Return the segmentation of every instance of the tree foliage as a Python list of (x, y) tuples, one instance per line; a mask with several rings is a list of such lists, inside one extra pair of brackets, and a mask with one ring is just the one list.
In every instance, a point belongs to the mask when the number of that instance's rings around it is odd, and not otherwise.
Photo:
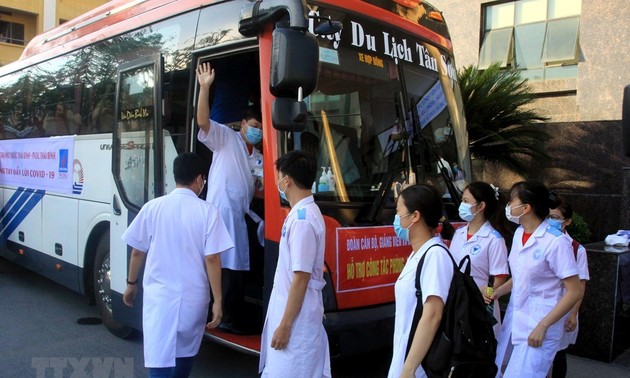
[(470, 143), (470, 151), (473, 158), (498, 164), (521, 175), (526, 175), (530, 168), (530, 162), (535, 162), (537, 167), (551, 160), (546, 151), (546, 144), (551, 137), (540, 125), (546, 118), (530, 108), (534, 98), (526, 79), (521, 78), (518, 71), (501, 69), (500, 64), (496, 63), (482, 71), (471, 65), (463, 68), (457, 73), (461, 89)]

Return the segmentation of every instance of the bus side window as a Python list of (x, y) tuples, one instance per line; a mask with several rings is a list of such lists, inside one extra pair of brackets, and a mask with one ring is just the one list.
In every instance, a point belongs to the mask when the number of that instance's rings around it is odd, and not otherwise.
[(4, 126), (4, 118), (3, 114), (0, 113), (0, 140), (5, 139)]
[(4, 139), (15, 139), (19, 137), (17, 135), (21, 127), (22, 109), (21, 103), (13, 106), (10, 110), (10, 112), (6, 118), (5, 122), (3, 126), (4, 134)]
[(20, 102), (13, 107), (11, 115), (6, 121), (4, 127), (4, 136), (6, 139), (27, 138), (40, 136), (40, 130), (35, 122), (34, 115), (30, 113), (29, 109), (24, 109)]
[(53, 106), (49, 110), (43, 121), (43, 126), (46, 136), (54, 136), (78, 134), (81, 128), (81, 117), (79, 113), (75, 113), (72, 109), (63, 102), (58, 102)]
[(113, 131), (114, 119), (114, 94), (113, 90), (107, 90), (103, 93), (91, 112), (90, 116), (91, 128), (93, 133), (108, 133)]

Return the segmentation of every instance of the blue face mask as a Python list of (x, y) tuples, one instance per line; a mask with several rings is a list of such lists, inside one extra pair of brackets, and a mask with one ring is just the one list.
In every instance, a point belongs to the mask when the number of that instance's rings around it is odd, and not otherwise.
[(462, 202), (460, 205), (458, 210), (460, 218), (467, 222), (468, 222), (472, 221), (476, 214), (477, 213), (472, 213), (471, 208), (477, 204), (469, 204)]
[(549, 225), (550, 226), (560, 231), (562, 231), (562, 224), (564, 221), (549, 218), (547, 221)]
[[(405, 228), (401, 226), (401, 217), (397, 214), (396, 213), (393, 224), (395, 232), (398, 238), (405, 241), (409, 242), (410, 241), (409, 236), (409, 229), (411, 225), (409, 227)], [(405, 217), (411, 214), (408, 214), (403, 217)]]
[(251, 126), (250, 125), (245, 133), (245, 137), (247, 140), (251, 145), (255, 145), (261, 142), (262, 138), (262, 130)]

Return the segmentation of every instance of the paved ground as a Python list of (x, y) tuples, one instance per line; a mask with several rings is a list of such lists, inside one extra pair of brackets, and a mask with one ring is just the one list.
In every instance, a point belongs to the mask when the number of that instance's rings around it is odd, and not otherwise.
[[(128, 340), (121, 340), (108, 333), (102, 325), (78, 325), (76, 319), (95, 317), (96, 309), (92, 306), (88, 306), (86, 298), (10, 263), (0, 257), (0, 297), (3, 303), (0, 309), (0, 377), (5, 378), (98, 376), (89, 368), (97, 362), (101, 364), (114, 363), (124, 364), (132, 377), (144, 377), (147, 373), (143, 366), (142, 341), (139, 337)], [(190, 378), (212, 377), (257, 377), (258, 358), (233, 351), (213, 343), (204, 341)], [(568, 378), (604, 377), (609, 378), (630, 378), (630, 348), (611, 363), (606, 363), (568, 355)], [(376, 353), (333, 363), (333, 377), (338, 378), (386, 377), (391, 351)], [(50, 364), (61, 362), (66, 365), (57, 372)], [(85, 369), (85, 374), (79, 374)]]
[(609, 363), (602, 362), (570, 355), (567, 355), (568, 372), (566, 377), (573, 378), (590, 378), (597, 377), (618, 378), (626, 378), (630, 377), (630, 349), (628, 349), (614, 360), (613, 362)]

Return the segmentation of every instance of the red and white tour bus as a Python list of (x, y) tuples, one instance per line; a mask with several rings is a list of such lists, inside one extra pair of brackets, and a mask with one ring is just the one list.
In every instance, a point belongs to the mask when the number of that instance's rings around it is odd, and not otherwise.
[[(198, 89), (194, 70), (201, 62), (210, 61), (218, 74), (211, 100), (215, 116), (237, 121), (244, 102), (259, 105), (263, 116), (263, 182), (250, 207), (265, 220), (264, 247), (256, 242), (256, 224), (249, 220), (251, 269), (248, 273), (246, 303), (252, 329), (260, 331), (276, 265), (281, 225), (289, 210), (277, 193), (274, 160), (294, 148), (313, 154), (322, 170), (312, 190), (326, 222), (324, 321), (329, 337), (332, 355), (349, 355), (392, 343), (394, 309), (393, 285), (410, 251), (410, 246), (396, 237), (392, 225), (396, 191), (407, 182), (432, 183), (443, 191), (449, 214), (455, 217), (461, 184), (469, 178), (470, 164), (467, 135), (450, 36), (441, 12), (423, 0), (267, 0), (263, 1), (173, 0), (114, 0), (31, 40), (19, 61), (0, 68), (0, 149), (1, 255), (72, 289), (94, 297), (107, 329), (122, 338), (141, 326), (140, 306), (129, 308), (122, 303), (130, 251), (120, 237), (144, 203), (173, 189), (172, 161), (179, 152), (194, 151), (211, 160), (211, 153), (196, 140), (195, 106)], [(207, 337), (256, 354), (259, 350), (260, 334), (242, 336), (213, 331)]]

